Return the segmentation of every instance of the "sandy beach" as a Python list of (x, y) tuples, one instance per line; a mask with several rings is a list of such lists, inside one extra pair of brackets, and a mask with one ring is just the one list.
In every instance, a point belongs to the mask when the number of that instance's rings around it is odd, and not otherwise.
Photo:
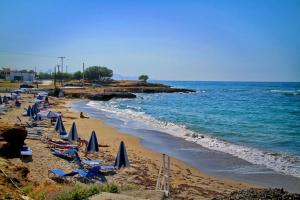
[[(100, 146), (100, 153), (96, 156), (100, 159), (109, 164), (113, 163), (117, 152), (120, 141), (124, 141), (126, 146), (131, 166), (117, 171), (115, 175), (106, 177), (108, 181), (115, 183), (121, 187), (127, 185), (131, 185), (139, 190), (154, 190), (158, 173), (162, 158), (161, 154), (150, 150), (141, 145), (139, 139), (124, 133), (118, 132), (115, 128), (105, 125), (101, 119), (91, 118), (81, 119), (78, 112), (71, 112), (69, 106), (70, 100), (62, 99), (50, 98), (50, 102), (56, 104), (49, 109), (56, 111), (60, 111), (63, 115), (63, 121), (67, 131), (70, 130), (71, 124), (75, 122), (78, 130), (79, 136), (87, 140), (93, 130), (96, 132)], [(236, 181), (208, 176), (178, 160), (171, 158), (171, 197), (175, 199), (210, 199), (217, 196), (221, 196), (238, 190), (250, 188), (255, 186)], [(38, 185), (53, 185), (54, 182), (48, 178), (48, 170), (54, 168), (59, 168), (69, 172), (77, 166), (74, 164), (52, 155), (47, 147), (47, 145), (38, 140), (32, 140), (26, 139), (25, 143), (33, 149), (33, 158), (32, 162), (25, 163), (17, 158), (6, 161), (17, 166), (23, 166), (29, 168), (28, 181), (36, 183)], [(8, 123), (15, 123), (16, 119), (32, 99), (32, 95), (23, 97), (22, 109), (11, 109), (4, 117), (2, 116), (1, 122)], [(55, 138), (56, 134), (52, 128), (47, 128), (44, 133)], [(27, 121), (29, 117), (21, 117), (22, 121)], [(83, 149), (80, 154), (83, 155)]]

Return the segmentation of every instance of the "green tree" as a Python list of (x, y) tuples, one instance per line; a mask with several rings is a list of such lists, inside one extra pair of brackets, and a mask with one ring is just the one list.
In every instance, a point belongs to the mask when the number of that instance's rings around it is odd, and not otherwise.
[(88, 68), (87, 68), (84, 73), (85, 73), (85, 78), (89, 80), (96, 81), (96, 80), (101, 81), (106, 81), (110, 79), (113, 75), (113, 71), (110, 69), (106, 67), (100, 66), (92, 66)]
[(79, 80), (83, 79), (82, 78), (83, 73), (80, 71), (76, 71), (73, 75), (74, 79)]
[(146, 81), (150, 78), (146, 75), (140, 75), (138, 79), (140, 80), (138, 81), (146, 82), (148, 82)]
[(52, 79), (53, 77), (53, 75), (49, 73), (39, 72), (38, 76), (40, 80)]

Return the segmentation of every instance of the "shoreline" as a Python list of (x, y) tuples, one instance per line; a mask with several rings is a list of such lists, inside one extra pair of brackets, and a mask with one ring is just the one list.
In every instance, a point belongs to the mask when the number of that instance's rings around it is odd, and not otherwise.
[[(162, 162), (162, 154), (154, 151), (144, 146), (139, 138), (119, 131), (114, 127), (104, 124), (103, 120), (96, 118), (83, 119), (79, 117), (79, 113), (70, 111), (68, 104), (77, 99), (61, 99), (49, 97), (49, 100), (53, 105), (48, 109), (56, 112), (60, 111), (63, 115), (63, 122), (68, 133), (74, 121), (76, 124), (79, 137), (88, 140), (92, 131), (95, 130), (100, 146), (100, 152), (96, 155), (98, 159), (103, 160), (105, 164), (113, 164), (121, 141), (124, 141), (130, 163), (130, 167), (122, 169), (116, 171), (116, 174), (105, 176), (108, 182), (118, 185), (121, 191), (130, 189), (134, 191), (148, 191), (155, 190), (156, 182), (160, 166)], [(31, 161), (24, 161), (19, 158), (0, 158), (0, 165), (2, 169), (6, 169), (5, 172), (21, 182), (23, 187), (29, 184), (35, 184), (37, 192), (50, 192), (62, 190), (65, 186), (50, 179), (48, 173), (50, 169), (57, 168), (61, 169), (67, 173), (78, 167), (75, 163), (59, 158), (53, 155), (49, 150), (46, 143), (39, 140), (25, 139), (26, 145), (32, 148), (33, 153)], [(171, 156), (171, 183), (170, 192), (171, 198), (178, 199), (211, 199), (217, 197), (222, 197), (236, 191), (245, 190), (251, 188), (260, 188), (256, 186), (238, 181), (218, 177), (210, 176), (189, 165)], [(33, 96), (24, 94), (22, 97), (22, 104), (21, 108), (16, 108), (12, 106), (1, 119), (2, 123), (13, 125), (16, 121), (18, 115), (23, 123), (29, 120), (27, 116), (20, 116), (25, 108), (33, 101)], [(59, 138), (52, 125), (44, 130), (44, 134), (53, 138)], [(16, 172), (20, 167), (27, 170), (26, 176), (16, 176)], [(80, 148), (79, 155), (84, 156), (84, 150)], [(13, 190), (7, 182), (7, 190), (9, 186)]]
[[(300, 184), (300, 179), (292, 176), (279, 173), (263, 166), (249, 163), (249, 162), (226, 153), (206, 149), (205, 147), (200, 147), (200, 145), (168, 134), (163, 132), (158, 131), (139, 129), (137, 132), (135, 129), (122, 127), (118, 124), (123, 123), (117, 119), (110, 119), (104, 114), (100, 114), (95, 111), (92, 115), (103, 120), (106, 125), (112, 126), (123, 133), (135, 136), (139, 138), (141, 144), (153, 151), (168, 154), (182, 161), (188, 165), (193, 167), (197, 170), (211, 176), (215, 176), (221, 178), (236, 180), (249, 184), (253, 184), (262, 187), (283, 188), (291, 192), (298, 192), (298, 187)], [(184, 153), (177, 150), (178, 145), (168, 145), (164, 148), (155, 144), (157, 137), (158, 138), (166, 143), (177, 143), (186, 148)], [(80, 101), (73, 102), (69, 105), (71, 106), (79, 102), (83, 102), (82, 100)], [(88, 111), (83, 108), (83, 111), (91, 114), (89, 109)], [(199, 159), (199, 162), (192, 160), (194, 158)], [(155, 142), (149, 141), (150, 137)], [(225, 161), (229, 159), (232, 163)], [(76, 106), (72, 107), (76, 110)], [(216, 163), (220, 163), (217, 167)], [(193, 154), (190, 157), (189, 154)]]
[[(114, 127), (106, 124), (104, 119), (92, 117), (85, 119), (79, 119), (89, 123), (84, 125), (75, 119), (79, 135), (86, 139), (92, 130), (95, 130), (100, 144), (103, 145), (109, 145), (110, 152), (117, 152), (118, 145), (120, 140), (124, 141), (126, 146), (130, 162), (135, 164), (135, 159), (132, 157), (137, 157), (139, 161), (142, 160), (148, 167), (149, 172), (152, 174), (152, 184), (155, 183), (161, 161), (161, 153), (154, 150), (143, 145), (141, 138), (132, 135), (126, 132), (121, 131)], [(184, 189), (183, 193), (187, 192), (195, 198), (197, 199), (200, 197), (205, 199), (213, 197), (212, 194), (218, 195), (227, 194), (238, 190), (252, 188), (260, 188), (260, 186), (239, 181), (223, 177), (217, 177), (203, 173), (199, 170), (183, 161), (177, 159), (171, 156), (171, 187), (180, 190)], [(74, 99), (70, 101), (68, 100), (64, 101), (67, 107), (67, 112), (64, 116), (64, 118), (74, 118), (74, 116), (79, 116), (79, 113), (72, 110), (70, 103), (78, 101)], [(71, 126), (70, 119), (65, 124), (67, 131)], [(155, 184), (148, 187), (151, 189), (155, 189)], [(85, 134), (81, 134), (84, 127)], [(93, 127), (86, 127), (90, 125), (91, 123)], [(210, 196), (205, 198), (206, 194)], [(100, 155), (102, 149), (100, 147)], [(177, 198), (181, 198), (180, 194)], [(187, 196), (182, 198), (184, 199), (188, 197)], [(201, 196), (198, 195), (203, 192)]]
[[(159, 169), (162, 159), (162, 154), (145, 145), (145, 140), (134, 135), (124, 130), (120, 130), (106, 122), (105, 118), (91, 117), (87, 119), (83, 119), (79, 117), (79, 112), (72, 111), (71, 104), (79, 101), (83, 99), (74, 99), (56, 98), (50, 97), (48, 100), (54, 104), (49, 110), (62, 112), (63, 116), (63, 122), (68, 133), (73, 122), (75, 122), (78, 130), (79, 137), (88, 140), (92, 131), (95, 130), (100, 146), (100, 151), (97, 155), (97, 159), (103, 160), (107, 164), (113, 163), (119, 147), (120, 141), (124, 141), (131, 166), (117, 171), (114, 175), (106, 177), (108, 182), (118, 185), (121, 189), (127, 187), (142, 191), (154, 190)], [(171, 198), (178, 199), (211, 199), (215, 197), (221, 197), (242, 190), (246, 190), (252, 188), (257, 189), (262, 188), (256, 184), (251, 184), (226, 177), (216, 176), (203, 171), (183, 160), (178, 159), (170, 153), (171, 159)], [(2, 165), (13, 166), (17, 169), (23, 167), (28, 169), (28, 176), (19, 180), (24, 180), (27, 184), (36, 184), (39, 191), (60, 190), (65, 186), (52, 181), (48, 175), (48, 170), (55, 168), (63, 169), (65, 171), (70, 171), (76, 168), (76, 164), (57, 157), (51, 154), (46, 145), (39, 140), (34, 140), (26, 139), (25, 142), (33, 151), (32, 162), (23, 162), (20, 158), (6, 159), (1, 158), (0, 163)], [(27, 121), (29, 117), (20, 116), (24, 108), (27, 108), (28, 104), (33, 100), (31, 95), (24, 95), (22, 102), (22, 107), (19, 109), (13, 108), (6, 113), (6, 117), (1, 119), (1, 122), (8, 123), (14, 123), (17, 115), (21, 117), (22, 121)], [(45, 134), (56, 138), (57, 136), (52, 127), (45, 130)], [(83, 154), (83, 150), (80, 150), (80, 154)]]

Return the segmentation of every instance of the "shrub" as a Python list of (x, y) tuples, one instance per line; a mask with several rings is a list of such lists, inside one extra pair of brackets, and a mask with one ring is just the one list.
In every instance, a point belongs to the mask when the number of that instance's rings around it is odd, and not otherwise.
[(118, 187), (116, 185), (112, 184), (104, 184), (103, 186), (102, 184), (101, 191), (103, 192), (114, 193), (118, 193)]
[(33, 190), (33, 186), (34, 185), (30, 184), (28, 185), (27, 185), (21, 188), (21, 191), (26, 194), (28, 194)]
[(86, 199), (91, 196), (97, 194), (101, 192), (118, 193), (118, 188), (116, 185), (112, 184), (96, 185), (96, 184), (88, 186), (78, 185), (78, 184), (73, 187), (69, 188), (68, 188), (58, 193), (56, 197), (53, 199), (58, 200), (79, 200)]
[(61, 90), (59, 87), (55, 87), (55, 88), (50, 90), (49, 92), (49, 96), (53, 96), (58, 97)]

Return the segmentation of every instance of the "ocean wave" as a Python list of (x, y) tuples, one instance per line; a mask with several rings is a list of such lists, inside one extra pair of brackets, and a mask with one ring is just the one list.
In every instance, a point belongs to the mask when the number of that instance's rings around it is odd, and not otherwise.
[(92, 101), (88, 102), (87, 105), (94, 108), (110, 114), (116, 115), (116, 117), (120, 118), (126, 122), (126, 120), (132, 120), (141, 122), (146, 125), (154, 129), (162, 131), (171, 135), (185, 139), (185, 140), (194, 142), (208, 149), (222, 152), (227, 153), (254, 164), (262, 165), (268, 168), (278, 172), (297, 177), (300, 177), (300, 158), (296, 156), (292, 156), (287, 154), (264, 151), (259, 149), (235, 144), (213, 137), (209, 135), (196, 132), (189, 129), (185, 126), (176, 124), (169, 122), (164, 122), (156, 119), (138, 110), (141, 110), (132, 106), (122, 109), (118, 108), (118, 100), (114, 101), (104, 102)]
[(281, 93), (287, 95), (300, 95), (300, 90), (269, 90), (273, 93)]

